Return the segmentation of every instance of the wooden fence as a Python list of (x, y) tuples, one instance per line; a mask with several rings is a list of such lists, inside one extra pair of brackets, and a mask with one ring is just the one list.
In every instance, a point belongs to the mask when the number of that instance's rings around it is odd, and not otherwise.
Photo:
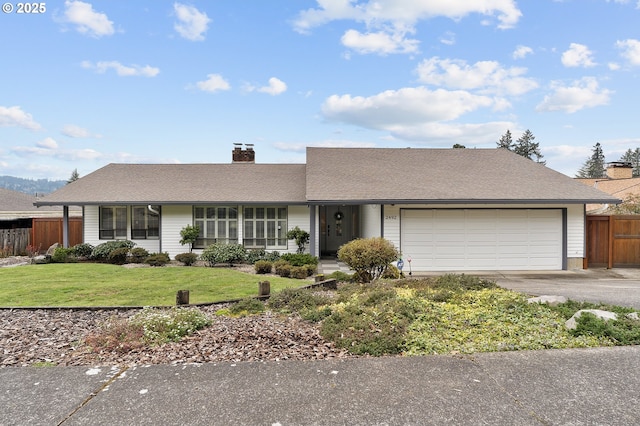
[[(22, 255), (27, 254), (27, 249), (43, 253), (52, 245), (56, 243), (63, 244), (63, 222), (62, 218), (34, 218), (32, 221), (32, 228), (0, 229), (0, 253), (7, 256)], [(83, 242), (82, 231), (82, 218), (69, 218), (69, 245), (70, 247)]]
[(0, 229), (0, 253), (4, 256), (9, 256), (25, 254), (27, 247), (30, 243), (30, 228), (16, 228), (14, 229)]
[(640, 267), (640, 215), (621, 215), (599, 216), (587, 216), (587, 267)]

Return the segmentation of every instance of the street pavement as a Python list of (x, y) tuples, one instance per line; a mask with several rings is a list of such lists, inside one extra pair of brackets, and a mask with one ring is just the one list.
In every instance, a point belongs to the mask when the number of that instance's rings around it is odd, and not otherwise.
[[(112, 367), (0, 367), (0, 425), (369, 425), (640, 425), (640, 346), (624, 347), (488, 353), (465, 355), (365, 358), (338, 360), (136, 366), (130, 368)], [(543, 273), (484, 273), (503, 286), (534, 295), (554, 294), (580, 300), (601, 301), (640, 308), (640, 270), (590, 270)]]

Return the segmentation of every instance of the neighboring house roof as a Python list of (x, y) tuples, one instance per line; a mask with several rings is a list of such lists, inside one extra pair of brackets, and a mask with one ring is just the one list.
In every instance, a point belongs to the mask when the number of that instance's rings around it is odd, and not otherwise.
[[(3, 188), (0, 188), (0, 220), (10, 220), (34, 218), (45, 217), (62, 217), (62, 208), (58, 206), (51, 206), (37, 207), (33, 204), (38, 200), (35, 196), (24, 193)], [(75, 213), (81, 213), (79, 210)]]
[(235, 164), (110, 164), (69, 184), (38, 201), (40, 205), (136, 204), (134, 203), (155, 204), (249, 203), (276, 203), (299, 204), (306, 203), (304, 191), (305, 187), (305, 164), (267, 164), (237, 163)]
[(427, 201), (437, 203), (549, 203), (553, 202), (572, 203), (619, 203), (618, 199), (593, 188), (589, 188), (558, 172), (504, 149), (426, 149), (404, 148), (397, 149), (345, 148), (307, 148), (307, 199), (313, 202), (379, 202), (414, 203)]
[[(632, 195), (640, 195), (640, 178), (633, 178), (613, 179), (609, 178), (595, 179), (578, 179), (575, 180), (585, 185), (596, 188), (613, 196), (623, 200)], [(588, 204), (586, 208), (587, 212), (594, 213), (601, 213), (607, 210), (609, 206), (606, 204)]]
[(297, 204), (366, 203), (573, 203), (616, 203), (620, 200), (594, 188), (587, 187), (560, 173), (503, 149), (329, 148), (307, 148), (307, 164), (265, 164), (243, 163), (221, 164), (110, 164), (69, 184), (39, 201), (38, 205), (134, 204), (275, 203)]

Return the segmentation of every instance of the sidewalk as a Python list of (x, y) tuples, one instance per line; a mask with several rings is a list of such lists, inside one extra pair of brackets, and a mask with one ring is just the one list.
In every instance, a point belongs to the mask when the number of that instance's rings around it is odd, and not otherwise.
[(640, 347), (607, 348), (490, 353), (465, 356), (394, 357), (304, 362), (292, 361), (261, 363), (144, 366), (127, 369), (67, 367), (0, 369), (0, 424), (5, 425), (270, 425), (594, 425), (621, 425), (640, 424)]

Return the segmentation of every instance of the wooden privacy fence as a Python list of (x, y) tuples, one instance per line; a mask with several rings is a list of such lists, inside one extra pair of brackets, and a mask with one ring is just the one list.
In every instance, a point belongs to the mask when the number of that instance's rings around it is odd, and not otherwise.
[[(63, 218), (34, 218), (31, 230), (31, 244), (40, 251), (46, 251), (52, 245), (56, 243), (63, 243)], [(75, 218), (69, 218), (69, 247), (72, 247), (83, 242), (82, 233), (82, 218)]]
[(587, 267), (640, 267), (640, 215), (620, 215), (598, 216), (587, 216)]
[(27, 246), (30, 244), (30, 228), (16, 228), (14, 229), (0, 229), (0, 250), (2, 255), (11, 256), (25, 254)]

